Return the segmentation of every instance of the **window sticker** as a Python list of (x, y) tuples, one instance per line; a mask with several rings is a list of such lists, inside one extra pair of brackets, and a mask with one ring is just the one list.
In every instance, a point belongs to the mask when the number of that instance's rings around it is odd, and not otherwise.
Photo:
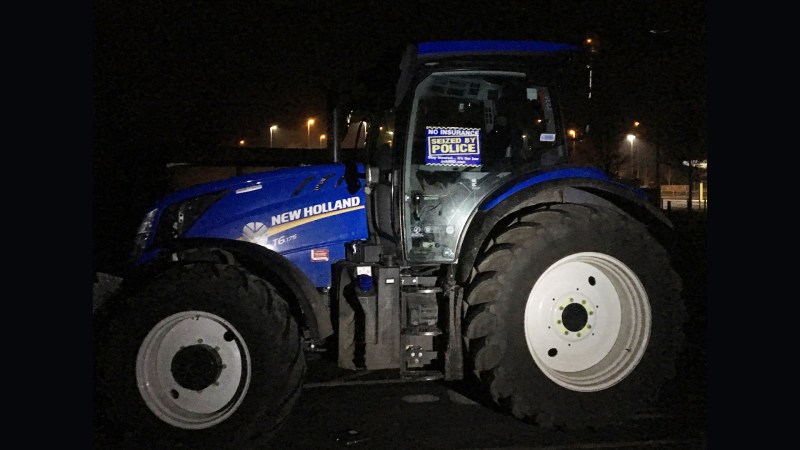
[(426, 164), (431, 165), (466, 166), (481, 166), (480, 139), (481, 128), (440, 127), (426, 126)]
[(539, 140), (542, 142), (554, 142), (555, 140), (555, 134), (551, 133), (542, 133)]

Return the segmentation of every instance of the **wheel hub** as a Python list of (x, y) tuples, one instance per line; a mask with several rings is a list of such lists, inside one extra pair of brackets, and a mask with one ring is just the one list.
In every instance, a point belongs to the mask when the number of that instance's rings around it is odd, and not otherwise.
[(172, 361), (171, 369), (174, 380), (181, 386), (189, 390), (200, 391), (217, 382), (222, 371), (225, 366), (217, 350), (205, 344), (199, 344), (181, 348), (175, 355)]
[(559, 300), (553, 310), (553, 325), (564, 338), (569, 341), (575, 341), (588, 338), (595, 324), (596, 317), (594, 308), (588, 298), (585, 295), (569, 293)]

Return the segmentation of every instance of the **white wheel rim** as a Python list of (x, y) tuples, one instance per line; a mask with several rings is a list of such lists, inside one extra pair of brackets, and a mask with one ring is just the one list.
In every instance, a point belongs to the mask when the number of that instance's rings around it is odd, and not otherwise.
[(201, 311), (186, 311), (165, 318), (150, 331), (139, 348), (136, 365), (136, 375), (139, 391), (149, 409), (162, 420), (174, 426), (185, 429), (200, 429), (210, 427), (225, 420), (239, 407), (247, 392), (251, 376), (249, 351), (243, 338), (233, 326), (219, 316)]
[(555, 383), (574, 391), (587, 392), (603, 390), (618, 383), (633, 371), (646, 350), (651, 330), (651, 312), (647, 294), (640, 280), (629, 267), (617, 259), (606, 254), (585, 252), (568, 256), (551, 265), (535, 283), (527, 299), (524, 320), (524, 330), (529, 351), (538, 368)]

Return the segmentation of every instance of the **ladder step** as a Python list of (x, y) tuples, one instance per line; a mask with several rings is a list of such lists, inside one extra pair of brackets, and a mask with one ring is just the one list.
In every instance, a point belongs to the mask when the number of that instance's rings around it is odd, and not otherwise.
[(401, 335), (412, 336), (434, 336), (441, 335), (442, 331), (438, 327), (424, 326), (419, 326), (415, 327), (412, 327), (401, 330)]

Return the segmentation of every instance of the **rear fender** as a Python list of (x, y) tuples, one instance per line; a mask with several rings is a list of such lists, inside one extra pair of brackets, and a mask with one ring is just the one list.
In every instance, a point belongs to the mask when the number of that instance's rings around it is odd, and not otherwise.
[(270, 282), (291, 305), (292, 311), (302, 328), (307, 329), (310, 338), (315, 341), (323, 339), (333, 334), (333, 330), (329, 313), (321, 295), (307, 275), (301, 271), (285, 257), (274, 251), (252, 243), (227, 239), (207, 238), (188, 238), (174, 241), (158, 252), (158, 257), (146, 265), (139, 268), (129, 281), (133, 284), (148, 278), (150, 274), (164, 269), (165, 265), (191, 261), (211, 261), (223, 263), (235, 263), (244, 267), (253, 274)]
[(647, 226), (656, 238), (667, 248), (671, 247), (673, 227), (668, 218), (642, 195), (640, 191), (614, 181), (591, 178), (561, 178), (519, 188), (515, 187), (502, 194), (491, 196), (482, 202), (471, 222), (460, 247), (458, 267), (456, 273), (456, 279), (463, 284), (470, 275), (475, 260), (484, 243), (498, 223), (520, 211), (548, 204), (565, 203), (588, 204), (615, 209), (634, 218)]

